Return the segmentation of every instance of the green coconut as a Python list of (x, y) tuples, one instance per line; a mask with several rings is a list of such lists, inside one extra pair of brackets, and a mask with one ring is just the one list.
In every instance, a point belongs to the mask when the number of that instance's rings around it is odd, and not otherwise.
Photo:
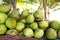
[(14, 29), (11, 29), (7, 31), (6, 34), (9, 35), (14, 36), (18, 35), (18, 31)]
[(0, 13), (6, 13), (10, 11), (11, 9), (9, 5), (4, 4), (0, 4)]
[(52, 21), (51, 21), (49, 26), (54, 29), (60, 29), (60, 23), (58, 21), (54, 20)]
[(31, 14), (26, 17), (26, 22), (29, 23), (30, 23), (34, 22), (34, 18), (33, 14)]
[(34, 16), (36, 21), (41, 21), (42, 20), (44, 16), (42, 12), (39, 10), (38, 10), (34, 12)]
[(23, 19), (19, 22), (26, 23), (26, 19)]
[(46, 37), (49, 39), (56, 39), (57, 38), (57, 34), (56, 30), (52, 29), (53, 28), (48, 28), (46, 31)]
[(21, 17), (24, 18), (28, 16), (29, 14), (29, 10), (27, 9), (25, 10), (23, 10), (22, 14), (21, 12)]
[(36, 28), (34, 37), (37, 38), (42, 38), (44, 35), (44, 31), (41, 29), (37, 29)]
[(15, 29), (21, 32), (25, 27), (25, 24), (20, 22), (18, 22)]
[(16, 24), (16, 20), (12, 18), (8, 18), (5, 23), (8, 28), (11, 29), (15, 28)]
[(0, 24), (0, 35), (2, 35), (6, 33), (7, 29), (7, 28), (4, 24)]
[(8, 16), (6, 14), (2, 13), (0, 13), (0, 24), (3, 24), (6, 20)]
[(34, 35), (33, 30), (30, 28), (25, 28), (23, 31), (24, 35), (27, 37), (33, 37)]
[(20, 20), (20, 14), (18, 10), (16, 10), (12, 11), (12, 13), (10, 15), (11, 17), (18, 21)]
[(38, 23), (40, 28), (44, 30), (49, 26), (48, 22), (46, 21), (42, 21)]
[(38, 28), (38, 24), (36, 22), (32, 22), (34, 23), (30, 24), (30, 27), (34, 30), (36, 30)]

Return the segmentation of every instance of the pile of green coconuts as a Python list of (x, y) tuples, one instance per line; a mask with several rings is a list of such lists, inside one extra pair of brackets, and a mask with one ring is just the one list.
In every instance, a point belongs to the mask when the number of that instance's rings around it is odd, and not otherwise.
[(60, 22), (59, 22), (55, 20), (50, 21), (42, 19), (44, 18), (44, 14), (39, 10), (34, 11), (36, 12), (30, 13), (28, 9), (24, 10), (23, 11), (20, 15), (20, 13), (18, 9), (11, 11), (11, 9), (9, 5), (7, 4), (0, 4), (0, 36), (5, 35), (9, 35), (14, 36), (18, 35), (32, 38), (39, 38), (37, 39), (45, 37), (48, 39), (52, 39), (55, 40), (56, 38), (60, 38)]

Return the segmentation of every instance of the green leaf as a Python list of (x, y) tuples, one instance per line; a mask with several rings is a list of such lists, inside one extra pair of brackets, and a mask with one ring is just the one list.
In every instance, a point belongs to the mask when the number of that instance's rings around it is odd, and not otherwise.
[(60, 2), (60, 0), (55, 0), (58, 2)]
[(2, 0), (5, 2), (9, 4), (13, 3), (15, 1), (13, 0)]
[(47, 5), (49, 8), (53, 8), (57, 6), (58, 2), (56, 0), (52, 0), (51, 2), (51, 0), (47, 0)]

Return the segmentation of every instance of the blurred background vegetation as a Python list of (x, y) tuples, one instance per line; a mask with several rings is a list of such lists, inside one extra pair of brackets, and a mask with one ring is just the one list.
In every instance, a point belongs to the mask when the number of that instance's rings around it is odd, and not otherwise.
[(33, 12), (39, 9), (40, 10), (42, 10), (43, 14), (45, 10), (46, 11), (45, 14), (45, 16), (48, 16), (48, 18), (52, 10), (52, 12), (59, 10), (60, 10), (60, 0), (1, 0), (4, 2), (9, 4), (13, 4), (14, 6), (14, 2), (17, 9), (18, 7), (20, 9), (20, 13), (21, 12), (26, 9), (29, 9), (31, 13), (32, 12)]

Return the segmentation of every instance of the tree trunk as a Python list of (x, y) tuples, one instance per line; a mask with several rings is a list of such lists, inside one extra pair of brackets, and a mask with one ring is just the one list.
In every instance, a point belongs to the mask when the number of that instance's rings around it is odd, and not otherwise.
[(47, 18), (46, 15), (47, 17), (46, 10), (46, 1), (48, 0), (43, 0), (43, 4), (44, 12), (44, 19), (48, 19)]
[(16, 0), (14, 0), (13, 5), (13, 10), (16, 10)]

